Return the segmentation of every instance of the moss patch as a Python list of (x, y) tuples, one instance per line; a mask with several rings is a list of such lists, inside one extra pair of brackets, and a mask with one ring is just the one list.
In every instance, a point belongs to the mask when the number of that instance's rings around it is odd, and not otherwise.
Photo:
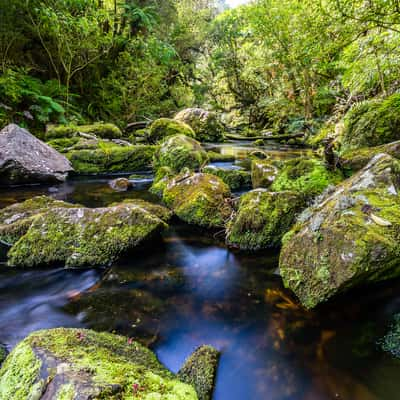
[(162, 167), (168, 167), (175, 173), (179, 173), (184, 167), (194, 171), (199, 169), (208, 162), (207, 154), (197, 141), (184, 135), (176, 135), (167, 138), (163, 141), (159, 149), (155, 154), (153, 163), (156, 170)]
[(76, 173), (89, 174), (116, 172), (129, 172), (146, 170), (150, 168), (154, 154), (156, 150), (156, 146), (144, 145), (138, 145), (125, 147), (105, 142), (103, 142), (97, 150), (78, 150), (67, 153), (67, 157), (70, 161)]
[(196, 390), (199, 400), (210, 400), (212, 397), (215, 376), (218, 363), (219, 352), (210, 346), (201, 346), (187, 359), (184, 365), (180, 370), (177, 375), (180, 380), (194, 387)]
[(241, 196), (238, 210), (227, 226), (227, 232), (226, 241), (228, 245), (245, 250), (257, 250), (270, 247), (276, 247), (280, 246), (282, 236), (288, 231), (293, 224), (296, 216), (304, 206), (304, 199), (298, 194), (294, 192), (268, 192), (259, 188)]
[(342, 179), (340, 172), (332, 172), (327, 170), (323, 162), (316, 159), (308, 159), (298, 158), (284, 162), (280, 171), (271, 186), (271, 191), (294, 191), (302, 194), (307, 198), (314, 197), (319, 194), (320, 194), (331, 184), (338, 184)]
[(187, 174), (179, 175), (168, 181), (163, 194), (163, 199), (167, 206), (171, 208), (177, 216), (187, 223), (207, 227), (223, 227), (233, 211), (229, 202), (231, 194), (229, 188), (220, 178), (209, 174), (198, 173), (196, 174)]
[(0, 399), (26, 400), (41, 397), (31, 397), (37, 380), (42, 379), (42, 388), (48, 393), (57, 393), (57, 399), (70, 399), (79, 396), (95, 399), (125, 400), (133, 398), (143, 400), (165, 399), (170, 400), (194, 400), (198, 399), (194, 387), (180, 381), (160, 363), (151, 351), (136, 342), (128, 342), (127, 338), (106, 333), (97, 333), (89, 330), (67, 329), (60, 328), (35, 332), (18, 345), (11, 354), (0, 374)]
[(342, 143), (345, 149), (352, 148), (360, 148), (364, 147), (377, 146), (395, 141), (400, 139), (400, 94), (395, 94), (385, 99), (367, 101), (354, 105), (350, 110), (345, 117), (345, 127)]
[(37, 217), (42, 214), (53, 208), (63, 207), (68, 208), (75, 208), (80, 206), (60, 201), (47, 196), (38, 196), (23, 202), (14, 204), (0, 210), (0, 241), (8, 245), (12, 245), (24, 235)]
[(228, 169), (220, 168), (212, 166), (207, 167), (203, 168), (202, 172), (214, 175), (218, 177), (225, 183), (229, 186), (231, 190), (236, 190), (243, 189), (251, 187), (251, 175), (248, 171), (240, 169)]
[(340, 292), (345, 291), (357, 285), (389, 279), (400, 275), (400, 249), (398, 244), (400, 239), (400, 202), (398, 192), (400, 188), (400, 162), (387, 155), (382, 154), (377, 156), (363, 169), (351, 178), (339, 185), (334, 192), (327, 193), (310, 208), (304, 211), (291, 232), (285, 237), (280, 257), (280, 269), (285, 285), (294, 291), (305, 307), (312, 308)]
[(183, 122), (172, 119), (164, 118), (160, 118), (152, 123), (149, 130), (149, 139), (152, 143), (156, 143), (162, 140), (166, 137), (170, 136), (179, 135), (177, 134), (184, 135), (190, 137), (195, 138), (195, 133), (190, 126)]
[(124, 203), (113, 207), (92, 209), (86, 208), (55, 208), (37, 217), (24, 235), (13, 245), (8, 254), (10, 266), (29, 267), (62, 263), (69, 267), (101, 266), (110, 265), (121, 254), (137, 246), (150, 235), (156, 233), (167, 226), (163, 221), (145, 209), (135, 204)]
[(252, 184), (254, 189), (261, 188), (269, 188), (272, 184), (276, 178), (279, 172), (279, 169), (276, 163), (272, 161), (266, 160), (253, 159), (251, 165), (251, 176)]
[(97, 123), (89, 125), (66, 125), (56, 126), (50, 127), (46, 133), (46, 140), (58, 139), (63, 138), (70, 138), (76, 136), (80, 132), (94, 135), (100, 138), (107, 139), (118, 139), (122, 137), (122, 133), (120, 129), (115, 125), (110, 123)]
[(389, 331), (383, 338), (379, 343), (383, 351), (390, 353), (393, 356), (400, 359), (400, 313), (394, 316), (393, 323), (392, 323)]
[(189, 125), (194, 131), (196, 135), (197, 140), (204, 142), (220, 142), (224, 141), (224, 128), (217, 114), (216, 113), (197, 108), (190, 108), (180, 111), (175, 117), (176, 120), (183, 122)]

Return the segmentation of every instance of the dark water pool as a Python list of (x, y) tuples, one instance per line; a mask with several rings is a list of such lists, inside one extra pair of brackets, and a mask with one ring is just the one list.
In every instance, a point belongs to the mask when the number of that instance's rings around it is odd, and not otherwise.
[[(175, 371), (196, 347), (205, 343), (212, 344), (222, 351), (214, 400), (258, 399), (283, 400), (345, 399), (349, 400), (398, 399), (400, 391), (400, 363), (380, 351), (376, 343), (385, 332), (391, 316), (400, 310), (400, 282), (361, 289), (350, 297), (344, 297), (314, 312), (303, 311), (283, 288), (277, 271), (278, 255), (272, 252), (249, 255), (232, 252), (224, 247), (219, 233), (202, 232), (175, 221), (163, 237), (146, 248), (127, 256), (109, 270), (10, 270), (4, 265), (6, 249), (0, 247), (0, 341), (10, 349), (21, 339), (34, 330), (58, 326), (83, 327), (116, 332), (142, 341), (154, 350), (162, 362)], [(92, 206), (102, 206), (131, 196), (156, 201), (147, 191), (148, 180), (138, 180), (134, 190), (126, 193), (115, 193), (108, 188), (106, 178), (72, 181), (49, 191), (55, 197)], [(49, 193), (48, 187), (38, 186), (0, 190), (0, 207), (43, 193)]]

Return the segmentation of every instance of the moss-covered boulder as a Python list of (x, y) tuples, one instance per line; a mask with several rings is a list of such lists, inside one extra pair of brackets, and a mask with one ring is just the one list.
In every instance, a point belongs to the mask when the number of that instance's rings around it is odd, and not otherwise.
[(33, 222), (37, 217), (53, 208), (75, 208), (80, 207), (79, 205), (71, 204), (51, 198), (47, 196), (38, 196), (20, 203), (16, 203), (10, 206), (0, 209), (0, 242), (7, 245), (11, 246), (17, 241), (26, 233)]
[(184, 122), (172, 119), (166, 118), (161, 118), (154, 121), (151, 125), (148, 134), (148, 138), (152, 143), (156, 143), (164, 139), (165, 137), (177, 135), (184, 135), (190, 137), (195, 138), (195, 133), (191, 127)]
[(156, 146), (147, 145), (121, 146), (110, 143), (102, 142), (99, 148), (92, 150), (75, 150), (67, 153), (67, 157), (70, 161), (76, 173), (83, 174), (92, 174), (116, 172), (126, 172), (141, 171), (150, 169), (154, 154), (156, 150)]
[(179, 173), (184, 167), (194, 171), (199, 169), (208, 162), (207, 154), (202, 147), (200, 143), (193, 139), (184, 135), (175, 135), (166, 138), (161, 144), (154, 156), (153, 163), (155, 170), (157, 170), (162, 167), (168, 167), (175, 173)]
[(108, 266), (122, 254), (132, 249), (167, 226), (162, 220), (141, 206), (134, 203), (122, 203), (111, 207), (90, 209), (81, 207), (77, 208), (53, 208), (35, 218), (27, 231), (11, 248), (8, 253), (8, 265), (18, 267), (34, 267), (42, 265), (62, 264), (72, 268), (92, 266)]
[(253, 159), (251, 165), (251, 175), (252, 185), (254, 189), (261, 188), (269, 188), (275, 180), (279, 172), (279, 169), (275, 162), (269, 160), (265, 160)]
[(342, 143), (345, 148), (360, 148), (364, 147), (377, 146), (395, 141), (400, 139), (400, 94), (395, 94), (385, 99), (365, 101), (354, 105), (345, 116), (345, 126), (343, 134)]
[(302, 196), (295, 192), (269, 192), (264, 189), (256, 189), (241, 196), (237, 213), (233, 217), (229, 222), (227, 226), (226, 242), (230, 246), (246, 250), (256, 250), (280, 246), (283, 235), (290, 230), (295, 221), (297, 214), (301, 211), (304, 206), (304, 200)]
[(305, 307), (312, 308), (337, 294), (358, 285), (389, 279), (400, 275), (400, 197), (398, 193), (400, 186), (400, 162), (388, 155), (380, 154), (373, 158), (366, 167), (337, 187), (333, 193), (327, 193), (310, 208), (304, 211), (295, 227), (284, 237), (280, 258), (280, 269), (285, 286), (293, 290)]
[(120, 204), (126, 204), (135, 206), (140, 207), (152, 214), (155, 215), (163, 221), (168, 223), (171, 218), (173, 214), (171, 210), (162, 205), (149, 202), (142, 199), (126, 199), (119, 203), (111, 204), (111, 206), (116, 206)]
[[(153, 352), (138, 343), (121, 336), (107, 333), (98, 333), (90, 330), (57, 328), (35, 332), (18, 344), (8, 357), (0, 372), (0, 400), (43, 400), (47, 399), (60, 400), (70, 400), (74, 399), (87, 400), (113, 399), (128, 400), (134, 399), (149, 400), (161, 399), (170, 400), (187, 400), (210, 399), (210, 397), (200, 397), (203, 392), (198, 395), (193, 385), (181, 381), (179, 377), (168, 370), (159, 362)], [(189, 378), (185, 375), (185, 380), (190, 381), (190, 376), (194, 375), (193, 382), (197, 383), (196, 376), (200, 375), (196, 365), (189, 373)], [(212, 388), (204, 387), (202, 390), (211, 392)]]
[(286, 161), (282, 164), (281, 168), (270, 188), (273, 191), (293, 191), (301, 193), (307, 198), (311, 198), (320, 194), (331, 184), (335, 185), (342, 180), (342, 176), (338, 171), (336, 172), (329, 171), (325, 166), (323, 162), (317, 159), (296, 158)]
[(179, 175), (168, 181), (163, 193), (163, 199), (167, 206), (171, 208), (177, 216), (187, 223), (209, 228), (224, 227), (226, 222), (232, 214), (232, 209), (230, 203), (231, 194), (228, 186), (219, 178), (213, 175), (201, 173), (188, 173)]
[(115, 125), (110, 123), (94, 123), (96, 124), (84, 125), (67, 125), (51, 126), (47, 129), (46, 136), (46, 140), (58, 139), (63, 138), (71, 138), (75, 136), (80, 132), (86, 134), (93, 135), (105, 139), (118, 139), (122, 137), (122, 133), (120, 129)]
[(228, 185), (231, 190), (236, 190), (250, 188), (251, 186), (251, 176), (250, 172), (240, 168), (225, 168), (213, 166), (208, 166), (203, 168), (202, 172), (214, 175), (219, 177), (222, 181)]
[(376, 155), (381, 153), (385, 153), (390, 155), (395, 158), (400, 159), (400, 141), (390, 143), (379, 146), (371, 147), (366, 147), (358, 149), (348, 150), (341, 153), (339, 161), (341, 167), (348, 176), (358, 171), (367, 165), (370, 160)]
[(156, 195), (162, 198), (163, 194), (164, 191), (170, 180), (176, 175), (172, 170), (171, 168), (167, 167), (161, 167), (159, 168), (158, 168), (155, 174), (153, 182), (149, 190), (151, 193)]
[(194, 387), (196, 390), (199, 400), (209, 400), (212, 398), (212, 394), (219, 356), (219, 352), (214, 348), (210, 346), (201, 346), (187, 359), (183, 366), (179, 371), (177, 375), (180, 380)]
[(220, 142), (224, 141), (224, 132), (225, 130), (217, 114), (214, 112), (207, 111), (203, 109), (197, 108), (190, 108), (180, 111), (173, 119), (186, 123), (194, 130), (197, 140), (204, 142)]

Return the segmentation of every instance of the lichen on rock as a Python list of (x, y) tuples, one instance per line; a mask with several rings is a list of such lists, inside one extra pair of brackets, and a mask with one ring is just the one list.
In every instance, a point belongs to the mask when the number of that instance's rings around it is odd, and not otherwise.
[(61, 207), (68, 208), (73, 208), (80, 207), (79, 205), (67, 203), (63, 201), (56, 200), (47, 196), (38, 196), (20, 203), (16, 203), (10, 206), (0, 209), (0, 242), (10, 246), (20, 239), (27, 231), (37, 217), (42, 214), (53, 208), (57, 208)]
[(163, 199), (167, 206), (171, 208), (177, 216), (187, 223), (209, 228), (224, 227), (232, 212), (232, 208), (230, 204), (231, 193), (228, 186), (219, 178), (213, 175), (202, 173), (184, 173), (169, 180), (163, 192)]
[(239, 203), (238, 211), (234, 215), (227, 225), (226, 241), (228, 245), (239, 248), (243, 250), (256, 250), (280, 246), (282, 237), (291, 227), (295, 221), (297, 215), (305, 205), (303, 197), (295, 192), (269, 192), (264, 189), (256, 189), (241, 196)]
[(8, 265), (19, 267), (33, 267), (44, 265), (63, 264), (67, 267), (105, 266), (109, 265), (125, 252), (134, 248), (150, 236), (159, 232), (167, 226), (162, 220), (139, 204), (131, 203), (121, 203), (121, 204), (109, 207), (91, 209), (82, 207), (76, 208), (53, 208), (35, 218), (27, 231), (12, 247), (8, 253)]
[(280, 260), (280, 269), (285, 286), (293, 290), (305, 307), (312, 308), (339, 293), (359, 285), (389, 279), (400, 275), (400, 248), (398, 244), (400, 237), (400, 199), (398, 193), (400, 189), (400, 162), (386, 154), (379, 154), (373, 158), (367, 166), (320, 199), (310, 208), (304, 211), (295, 227), (284, 237)]

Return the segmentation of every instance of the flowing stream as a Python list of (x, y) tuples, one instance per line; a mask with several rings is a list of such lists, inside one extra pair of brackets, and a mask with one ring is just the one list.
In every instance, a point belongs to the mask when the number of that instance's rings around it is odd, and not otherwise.
[[(396, 399), (400, 390), (400, 363), (379, 350), (377, 343), (384, 333), (392, 315), (400, 310), (400, 281), (358, 290), (312, 312), (306, 312), (298, 306), (290, 293), (283, 288), (278, 271), (278, 253), (271, 251), (253, 254), (238, 253), (224, 247), (222, 232), (205, 232), (174, 220), (161, 239), (140, 250), (128, 255), (110, 269), (66, 270), (62, 269), (18, 270), (5, 267), (6, 248), (0, 246), (0, 341), (10, 349), (20, 340), (34, 330), (53, 327), (85, 327), (116, 332), (139, 340), (152, 348), (163, 363), (173, 371), (177, 371), (187, 356), (200, 344), (210, 344), (222, 351), (216, 384), (214, 400), (258, 399), (283, 400), (345, 399), (349, 400)], [(57, 187), (31, 186), (0, 190), (0, 207), (41, 194), (49, 194), (61, 199), (94, 207), (106, 205), (127, 198), (141, 198), (152, 201), (159, 201), (147, 192), (152, 176), (144, 176), (135, 180), (134, 190), (124, 193), (113, 192), (107, 185), (108, 177), (90, 177), (71, 180)], [(251, 149), (245, 144), (240, 146), (223, 145), (219, 150), (243, 160)], [(293, 153), (283, 149), (269, 147), (268, 151), (272, 157), (291, 157)]]

